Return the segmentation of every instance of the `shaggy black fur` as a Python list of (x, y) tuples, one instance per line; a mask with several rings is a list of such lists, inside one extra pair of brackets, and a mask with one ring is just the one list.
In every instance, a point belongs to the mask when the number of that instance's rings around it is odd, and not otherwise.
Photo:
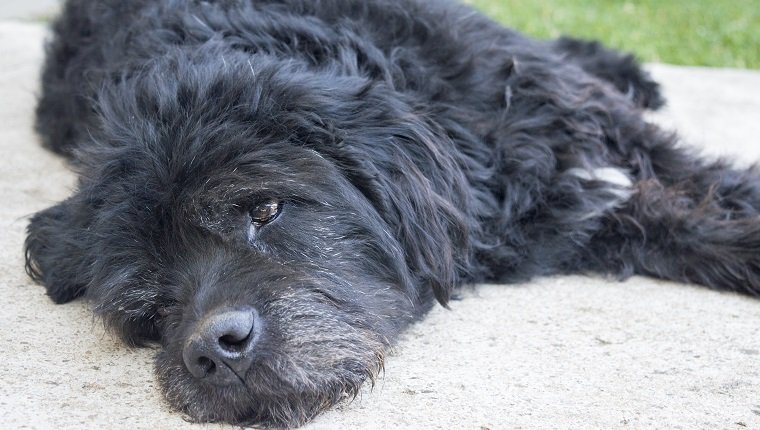
[(197, 420), (296, 427), (357, 390), (381, 370), (384, 352), (402, 329), (439, 302), (445, 306), (455, 286), (478, 282), (513, 282), (544, 274), (594, 271), (622, 276), (642, 274), (754, 294), (760, 292), (760, 175), (704, 160), (677, 146), (677, 138), (642, 120), (642, 110), (663, 104), (658, 88), (630, 57), (579, 40), (535, 41), (500, 26), (468, 8), (443, 1), (387, 0), (68, 0), (48, 48), (37, 125), (46, 147), (70, 157), (81, 176), (77, 193), (65, 201), (32, 217), (26, 244), (27, 270), (58, 304), (85, 295), (98, 314), (129, 343), (161, 342), (155, 369), (169, 403)]

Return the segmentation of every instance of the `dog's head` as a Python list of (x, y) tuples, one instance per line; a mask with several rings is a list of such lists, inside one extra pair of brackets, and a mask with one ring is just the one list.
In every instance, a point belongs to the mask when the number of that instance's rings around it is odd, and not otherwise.
[(100, 127), (81, 148), (79, 192), (61, 204), (33, 216), (27, 241), (27, 268), (59, 303), (84, 294), (110, 327), (132, 345), (157, 340), (163, 347), (156, 360), (157, 374), (169, 401), (195, 419), (297, 425), (347, 396), (355, 395), (360, 385), (381, 369), (385, 350), (401, 329), (431, 306), (434, 296), (444, 303), (469, 254), (467, 214), (479, 203), (467, 192), (466, 179), (448, 147), (453, 141), (384, 84), (349, 76), (328, 67), (317, 74), (296, 63), (205, 48), (190, 55), (177, 52), (147, 68), (114, 80), (97, 92)]

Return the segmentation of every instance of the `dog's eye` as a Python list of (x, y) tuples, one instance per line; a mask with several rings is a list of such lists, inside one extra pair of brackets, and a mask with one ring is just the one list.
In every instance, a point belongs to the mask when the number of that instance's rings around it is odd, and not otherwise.
[(274, 220), (279, 214), (281, 210), (282, 204), (281, 202), (272, 200), (258, 205), (250, 211), (251, 223), (257, 227), (262, 226)]

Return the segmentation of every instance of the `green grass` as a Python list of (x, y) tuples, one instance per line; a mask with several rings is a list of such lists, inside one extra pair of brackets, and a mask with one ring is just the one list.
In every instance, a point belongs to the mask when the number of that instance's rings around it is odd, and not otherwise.
[(643, 61), (717, 67), (760, 68), (760, 0), (464, 0), (504, 24), (536, 37), (553, 38), (563, 34), (601, 40), (609, 46), (633, 52)]

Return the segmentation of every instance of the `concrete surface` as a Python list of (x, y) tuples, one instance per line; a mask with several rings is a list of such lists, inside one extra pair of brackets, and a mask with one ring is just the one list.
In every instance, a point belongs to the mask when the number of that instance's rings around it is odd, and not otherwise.
[(0, 4), (0, 20), (11, 19), (17, 19), (33, 21), (47, 18), (53, 15), (59, 9), (61, 0), (2, 0), (2, 4)]
[[(437, 307), (427, 319), (409, 330), (387, 362), (385, 375), (372, 390), (367, 389), (354, 402), (320, 416), (308, 429), (370, 428), (459, 429), (760, 429), (760, 300), (637, 277), (624, 283), (585, 277), (555, 277), (516, 286), (480, 286), (452, 305), (451, 312)], [(55, 307), (23, 272), (22, 244), (29, 215), (69, 195), (75, 179), (59, 159), (40, 149), (31, 128), (44, 29), (41, 25), (0, 22), (0, 203), (0, 298), (0, 428), (130, 428), (161, 429), (225, 427), (192, 425), (167, 409), (155, 387), (151, 349), (130, 350), (113, 340), (91, 316), (84, 302)], [(650, 68), (664, 84), (672, 108), (654, 119), (670, 126), (677, 126), (690, 140), (712, 153), (734, 153), (744, 162), (760, 159), (760, 74), (756, 72), (683, 68), (657, 65)]]

